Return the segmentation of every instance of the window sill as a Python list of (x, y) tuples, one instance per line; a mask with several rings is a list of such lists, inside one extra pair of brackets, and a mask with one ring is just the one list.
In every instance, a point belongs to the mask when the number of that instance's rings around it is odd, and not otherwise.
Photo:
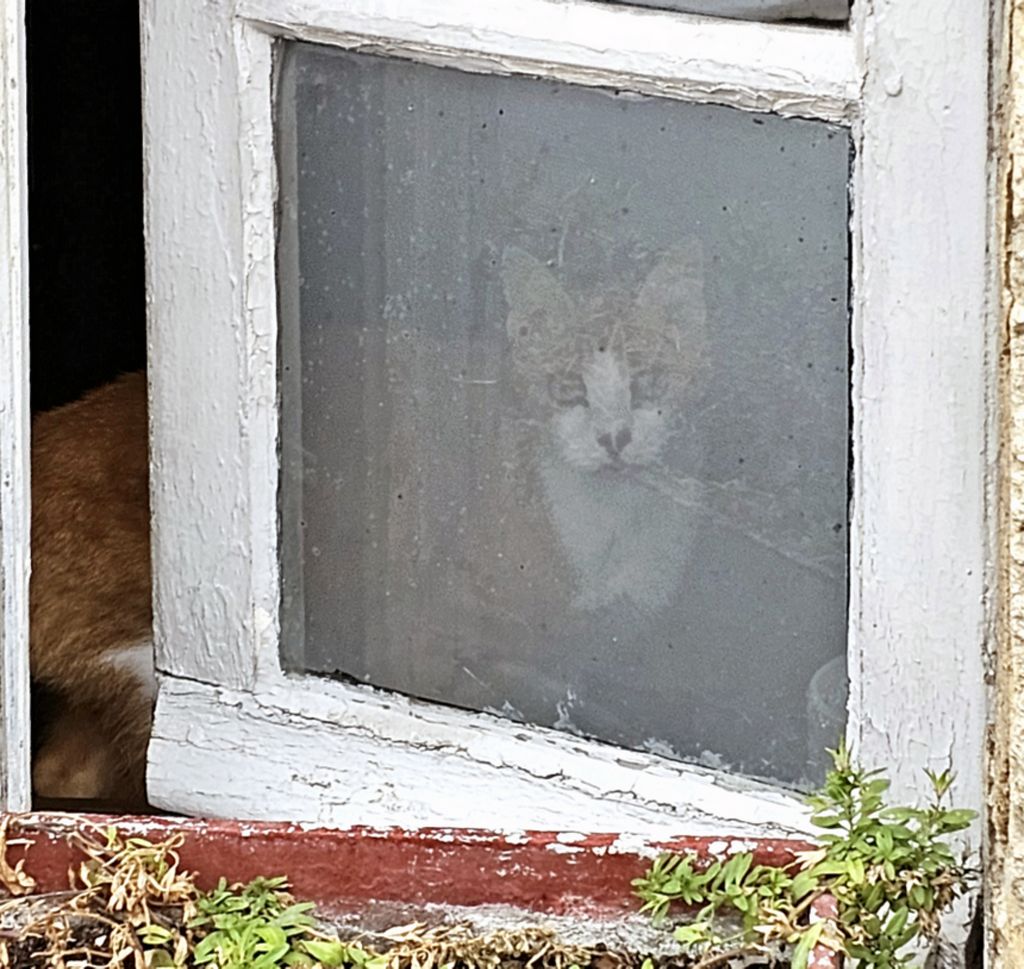
[[(329, 829), (294, 823), (248, 822), (145, 816), (135, 817), (39, 812), (17, 816), (12, 834), (32, 844), (11, 847), (7, 859), (13, 864), (22, 859), (42, 892), (66, 889), (68, 869), (81, 859), (67, 837), (79, 825), (113, 826), (131, 835), (160, 840), (179, 830), (187, 836), (180, 852), (183, 867), (196, 872), (201, 886), (212, 887), (222, 875), (232, 882), (286, 872), (296, 897), (315, 901), (322, 915), (337, 917), (379, 906), (401, 911), (406, 919), (434, 906), (461, 910), (492, 906), (543, 917), (567, 916), (593, 923), (595, 930), (641, 923), (630, 881), (643, 874), (651, 858), (663, 851), (691, 851), (708, 858), (752, 849), (757, 863), (784, 866), (793, 863), (796, 852), (810, 848), (806, 841), (697, 837), (658, 842), (625, 835), (530, 831), (507, 833), (468, 829), (425, 828), (416, 830), (363, 828)], [(816, 969), (840, 969), (840, 962), (830, 950), (820, 947), (811, 964)]]

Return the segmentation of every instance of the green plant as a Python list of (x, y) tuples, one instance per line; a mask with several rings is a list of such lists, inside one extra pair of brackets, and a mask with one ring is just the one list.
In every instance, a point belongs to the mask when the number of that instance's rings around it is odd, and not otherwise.
[(189, 922), (189, 927), (198, 937), (192, 953), (193, 964), (211, 969), (273, 969), (277, 967), (318, 966), (328, 967), (351, 966), (378, 969), (381, 959), (368, 953), (357, 943), (346, 943), (320, 933), (311, 914), (313, 903), (296, 903), (287, 892), (286, 880), (282, 877), (272, 878), (257, 878), (245, 885), (228, 886), (224, 878), (212, 892), (200, 895), (195, 902), (197, 913)]
[[(948, 836), (967, 827), (977, 815), (974, 811), (943, 806), (953, 780), (949, 773), (928, 773), (935, 795), (925, 808), (886, 806), (884, 796), (890, 784), (881, 771), (868, 771), (854, 764), (844, 745), (831, 753), (834, 763), (821, 790), (807, 799), (813, 811), (811, 822), (822, 831), (819, 848), (802, 854), (790, 870), (754, 864), (749, 852), (701, 867), (695, 855), (661, 855), (645, 875), (633, 883), (645, 911), (661, 921), (673, 903), (699, 907), (693, 918), (675, 929), (676, 939), (711, 966), (726, 960), (727, 955), (790, 946), (792, 969), (805, 969), (813, 948), (820, 943), (855, 960), (854, 966), (890, 969), (908, 964), (907, 945), (917, 937), (933, 938), (939, 927), (939, 916), (966, 887), (968, 873), (948, 845)], [(836, 918), (812, 921), (809, 917), (813, 904), (823, 896), (833, 896), (837, 906)]]

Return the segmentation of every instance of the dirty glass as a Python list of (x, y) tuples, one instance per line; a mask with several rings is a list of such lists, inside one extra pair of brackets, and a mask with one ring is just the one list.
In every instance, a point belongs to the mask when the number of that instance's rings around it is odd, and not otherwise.
[(610, 3), (657, 8), (724, 18), (765, 21), (798, 20), (847, 21), (851, 6), (850, 0), (602, 0)]
[(819, 776), (821, 746), (834, 743), (844, 722), (848, 439), (847, 134), (841, 127), (525, 78), (483, 75), (294, 43), (283, 44), (277, 95), (280, 207), (282, 652), (287, 669), (351, 678), (405, 694), (700, 764), (799, 785)]

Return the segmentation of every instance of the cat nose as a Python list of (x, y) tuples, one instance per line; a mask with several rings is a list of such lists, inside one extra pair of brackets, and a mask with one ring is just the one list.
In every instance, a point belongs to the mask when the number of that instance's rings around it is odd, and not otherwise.
[(632, 436), (631, 432), (628, 428), (624, 427), (616, 431), (614, 438), (610, 432), (601, 433), (596, 439), (598, 444), (605, 448), (609, 455), (616, 458), (622, 451), (632, 441)]

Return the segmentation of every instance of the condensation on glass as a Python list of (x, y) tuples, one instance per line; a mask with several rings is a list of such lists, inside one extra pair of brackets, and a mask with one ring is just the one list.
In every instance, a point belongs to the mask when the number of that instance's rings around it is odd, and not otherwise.
[(724, 18), (754, 20), (766, 22), (785, 20), (847, 21), (851, 7), (851, 0), (602, 0), (614, 4), (650, 7)]
[(279, 48), (280, 243), (283, 658), (288, 669), (342, 675), (406, 694), (675, 758), (799, 785), (819, 777), (823, 744), (834, 744), (845, 721), (845, 665), (848, 424), (848, 137), (840, 127), (526, 78), (487, 76), (291, 42)]

